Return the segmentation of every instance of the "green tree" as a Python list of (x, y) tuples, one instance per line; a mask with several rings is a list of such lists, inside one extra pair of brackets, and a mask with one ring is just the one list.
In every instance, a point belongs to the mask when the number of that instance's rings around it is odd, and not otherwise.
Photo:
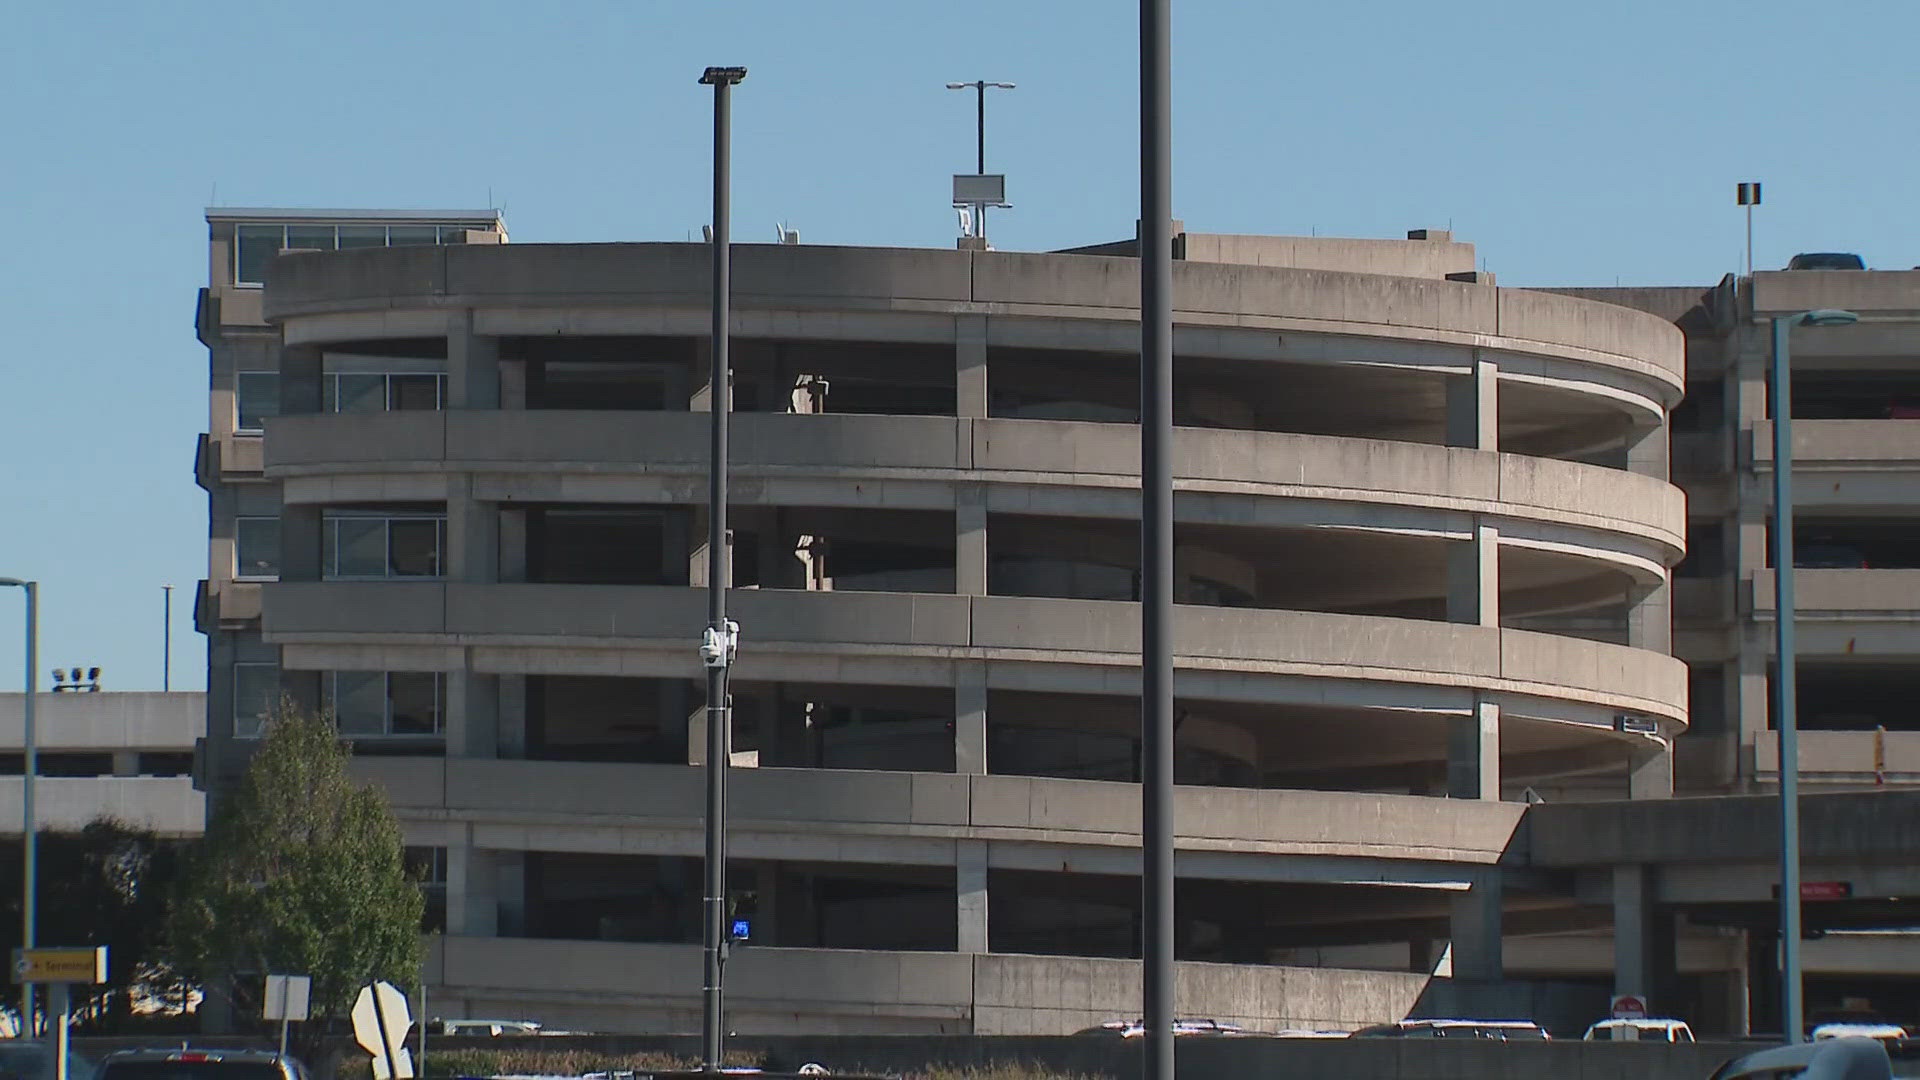
[[(42, 830), (38, 832), (36, 940), (41, 946), (109, 946), (109, 981), (100, 987), (75, 987), (74, 1011), (86, 1033), (128, 1032), (138, 998), (154, 1004), (180, 1000), (181, 990), (158, 953), (166, 898), (177, 877), (184, 841), (162, 839), (152, 832), (103, 817), (76, 831)], [(18, 844), (0, 845), (0, 955), (7, 955), (21, 943), (22, 850)], [(0, 1007), (9, 1016), (17, 1015), (17, 997), (9, 992)]]
[(231, 994), (235, 1017), (258, 1016), (261, 976), (270, 973), (310, 975), (312, 1023), (300, 1026), (303, 1048), (318, 1048), (320, 1039), (349, 1011), (360, 988), (378, 978), (411, 989), (420, 970), (422, 895), (404, 865), (402, 835), (383, 792), (354, 782), (347, 773), (351, 752), (329, 716), (305, 712), (284, 699), (270, 718), (266, 732), (239, 786), (218, 802), (199, 853), (190, 862), (170, 903), (168, 933), (173, 961), (181, 973), (198, 981), (208, 994)]

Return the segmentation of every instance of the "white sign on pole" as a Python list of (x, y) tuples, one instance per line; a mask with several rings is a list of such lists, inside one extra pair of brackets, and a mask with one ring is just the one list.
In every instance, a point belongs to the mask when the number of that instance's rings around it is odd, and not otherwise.
[(412, 1022), (406, 996), (390, 984), (382, 981), (363, 988), (350, 1012), (356, 1041), (371, 1054), (374, 1080), (411, 1080), (415, 1074), (411, 1055), (404, 1041)]
[(263, 1020), (306, 1021), (309, 1017), (311, 979), (304, 975), (267, 975), (265, 984)]

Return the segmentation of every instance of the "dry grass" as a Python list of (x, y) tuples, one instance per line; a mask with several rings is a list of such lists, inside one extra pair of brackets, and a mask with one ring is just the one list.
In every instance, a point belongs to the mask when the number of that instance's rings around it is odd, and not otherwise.
[[(637, 1071), (695, 1067), (694, 1061), (659, 1052), (625, 1054), (563, 1049), (466, 1049), (429, 1052), (427, 1078), (478, 1077), (506, 1075), (579, 1076), (592, 1072)], [(1092, 1076), (1051, 1071), (1041, 1066), (1022, 1063), (1003, 1063), (981, 1067), (929, 1067), (904, 1073), (903, 1080), (1101, 1080)], [(340, 1064), (337, 1080), (369, 1080), (369, 1061), (363, 1056), (350, 1056)], [(726, 1058), (729, 1065), (761, 1065), (756, 1055), (729, 1053)]]

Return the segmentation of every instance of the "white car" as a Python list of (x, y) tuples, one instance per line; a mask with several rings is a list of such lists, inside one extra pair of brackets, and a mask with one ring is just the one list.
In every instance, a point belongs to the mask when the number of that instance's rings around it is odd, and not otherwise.
[(1613, 1018), (1594, 1023), (1582, 1037), (1587, 1041), (1647, 1041), (1675, 1043), (1696, 1041), (1687, 1022), (1675, 1019), (1655, 1018)]
[(1836, 1022), (1817, 1025), (1812, 1030), (1812, 1041), (1819, 1041), (1847, 1037), (1861, 1037), (1875, 1039), (1883, 1042), (1906, 1039), (1908, 1034), (1905, 1028), (1899, 1025), (1886, 1023)]
[(441, 1036), (461, 1036), (484, 1037), (542, 1035), (542, 1025), (536, 1022), (523, 1020), (497, 1020), (461, 1019), (441, 1021), (437, 1024)]

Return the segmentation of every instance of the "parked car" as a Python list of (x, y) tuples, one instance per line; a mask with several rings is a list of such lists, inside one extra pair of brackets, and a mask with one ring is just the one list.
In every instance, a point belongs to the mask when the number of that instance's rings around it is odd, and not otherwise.
[(543, 1026), (538, 1022), (523, 1020), (458, 1019), (437, 1021), (435, 1025), (442, 1036), (496, 1037), (501, 1036), (526, 1036), (543, 1034)]
[(94, 1074), (95, 1080), (308, 1080), (307, 1070), (296, 1058), (269, 1051), (229, 1050), (153, 1049), (120, 1051), (110, 1054), (103, 1059)]
[[(1173, 1022), (1173, 1034), (1177, 1037), (1200, 1036), (1236, 1036), (1245, 1033), (1238, 1025), (1200, 1018), (1176, 1018)], [(1144, 1020), (1114, 1020), (1077, 1031), (1076, 1035), (1091, 1036), (1113, 1036), (1125, 1038), (1139, 1038), (1145, 1036)]]
[(1870, 1038), (1886, 1043), (1906, 1039), (1909, 1035), (1903, 1026), (1887, 1023), (1852, 1022), (1830, 1022), (1816, 1025), (1812, 1028), (1811, 1037), (1814, 1042), (1836, 1038), (1857, 1037)]
[(1865, 270), (1864, 262), (1860, 255), (1853, 253), (1803, 253), (1792, 256), (1786, 270)]
[(1405, 1021), (1362, 1028), (1351, 1033), (1352, 1038), (1376, 1038), (1381, 1037), (1483, 1039), (1503, 1041), (1547, 1040), (1552, 1037), (1539, 1025), (1530, 1021), (1499, 1021), (1464, 1019), (1426, 1019)]
[[(0, 1080), (53, 1080), (56, 1074), (52, 1049), (49, 1043), (31, 1040), (8, 1039), (0, 1041)], [(79, 1055), (70, 1052), (68, 1056), (68, 1075), (71, 1080), (92, 1080), (95, 1069), (94, 1065)]]
[(1668, 1018), (1641, 1018), (1635, 1019), (1613, 1018), (1600, 1021), (1590, 1026), (1583, 1037), (1584, 1041), (1615, 1041), (1694, 1042), (1695, 1038), (1687, 1022)]

